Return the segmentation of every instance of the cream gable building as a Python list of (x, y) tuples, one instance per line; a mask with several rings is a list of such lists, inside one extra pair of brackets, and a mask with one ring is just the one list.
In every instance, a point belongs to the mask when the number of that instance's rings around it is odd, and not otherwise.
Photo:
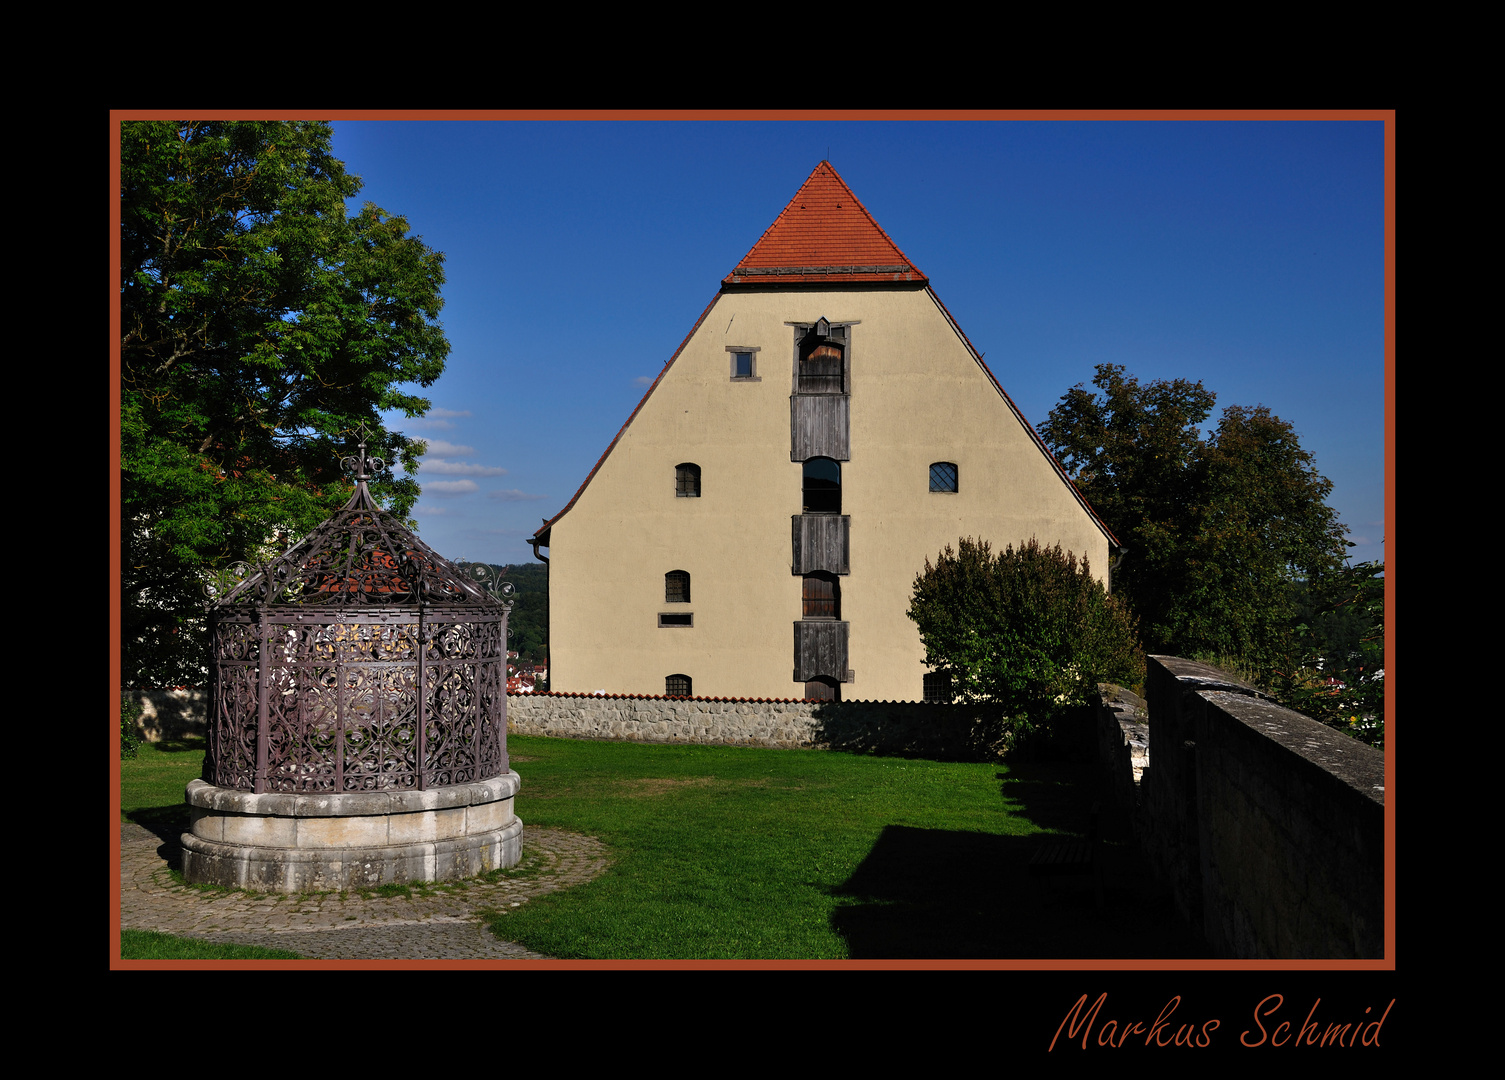
[(823, 161), (731, 275), (567, 506), (531, 538), (549, 562), (551, 688), (556, 691), (776, 698), (923, 699), (926, 670), (917, 628), (906, 616), (915, 577), (942, 548), (964, 535), (987, 539), (998, 549), (1034, 538), (1087, 556), (1101, 578), (1115, 540), (1074, 489), (917, 269), (885, 234), (828, 163)]

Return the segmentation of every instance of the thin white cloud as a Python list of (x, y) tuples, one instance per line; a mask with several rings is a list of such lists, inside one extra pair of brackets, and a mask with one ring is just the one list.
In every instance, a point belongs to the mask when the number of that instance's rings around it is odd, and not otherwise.
[(473, 414), (468, 410), (464, 410), (458, 411), (439, 408), (432, 408), (426, 415), (431, 417), (440, 418), (458, 418), (469, 417)]
[(417, 516), (424, 517), (433, 517), (444, 516), (448, 514), (448, 508), (442, 507), (432, 507), (425, 505), (418, 505), (412, 512)]
[(545, 495), (535, 494), (528, 494), (516, 489), (493, 491), (487, 493), (489, 498), (501, 501), (529, 501), (545, 499)]
[(654, 378), (647, 376), (638, 376), (633, 379), (634, 385), (647, 386), (652, 384)]
[(419, 470), (425, 475), (490, 476), (503, 476), (508, 472), (505, 468), (451, 461), (435, 458), (425, 458), (419, 464)]
[(475, 454), (475, 448), (471, 446), (454, 444), (442, 439), (433, 439), (431, 440), (422, 440), (426, 443), (427, 453), (454, 456), (465, 457)]
[(422, 491), (424, 495), (450, 496), (473, 493), (478, 490), (478, 486), (474, 480), (468, 480), (442, 481), (429, 481), (422, 484)]

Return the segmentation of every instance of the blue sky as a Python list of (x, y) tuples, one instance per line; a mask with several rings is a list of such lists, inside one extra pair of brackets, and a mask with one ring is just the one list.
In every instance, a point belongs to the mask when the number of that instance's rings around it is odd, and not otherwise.
[(823, 157), (827, 157), (880, 225), (922, 271), (1027, 418), (1037, 426), (1070, 387), (1091, 381), (1096, 363), (1118, 363), (1140, 379), (1200, 379), (1223, 405), (1265, 405), (1291, 424), (1335, 489), (1330, 500), (1350, 530), (1354, 559), (1383, 558), (1383, 126), (1377, 121), (1104, 121), (645, 122), (356, 120), (335, 122), (334, 152), (366, 184), (357, 199), (406, 217), (412, 230), (447, 258), (442, 321), (453, 347), (445, 375), (427, 391), (435, 409), (423, 420), (388, 418), (394, 428), (431, 441), (416, 513), (424, 539), (445, 556), (514, 563), (533, 558), (524, 538), (564, 506), (739, 258), (747, 252)]

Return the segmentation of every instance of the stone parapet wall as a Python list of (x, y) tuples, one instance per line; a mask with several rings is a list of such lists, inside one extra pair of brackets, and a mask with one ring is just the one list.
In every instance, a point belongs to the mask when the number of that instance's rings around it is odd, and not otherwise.
[(1214, 668), (1173, 657), (1149, 657), (1150, 766), (1144, 772), (1139, 832), (1147, 855), (1170, 884), (1182, 913), (1201, 928), (1217, 955), (1244, 958), (1381, 958), (1384, 954), (1384, 754), (1314, 720), (1284, 708)]

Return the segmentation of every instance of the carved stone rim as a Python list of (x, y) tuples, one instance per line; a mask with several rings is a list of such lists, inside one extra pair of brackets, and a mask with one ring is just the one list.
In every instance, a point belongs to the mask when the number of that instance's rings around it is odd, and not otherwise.
[(309, 794), (272, 792), (260, 794), (216, 786), (197, 778), (187, 785), (186, 798), (189, 805), (212, 811), (279, 817), (360, 817), (431, 811), (462, 806), (482, 805), (513, 797), (520, 788), (520, 778), (516, 772), (510, 772), (477, 782), (418, 790)]

